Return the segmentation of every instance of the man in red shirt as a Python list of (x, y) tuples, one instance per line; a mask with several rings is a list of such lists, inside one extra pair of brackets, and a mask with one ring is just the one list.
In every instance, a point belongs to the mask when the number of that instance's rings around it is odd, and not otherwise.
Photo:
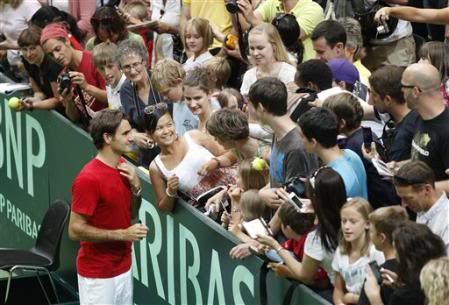
[(77, 267), (80, 304), (103, 304), (132, 305), (131, 246), (132, 242), (146, 237), (148, 230), (146, 226), (140, 223), (131, 225), (131, 219), (136, 217), (141, 201), (141, 184), (134, 168), (126, 163), (122, 156), (131, 150), (131, 127), (128, 121), (119, 110), (107, 109), (98, 112), (90, 122), (91, 134), (94, 143), (98, 151), (97, 157), (87, 163), (75, 179), (72, 186), (72, 209), (69, 225), (69, 237), (73, 240), (79, 240), (81, 245), (77, 257)]

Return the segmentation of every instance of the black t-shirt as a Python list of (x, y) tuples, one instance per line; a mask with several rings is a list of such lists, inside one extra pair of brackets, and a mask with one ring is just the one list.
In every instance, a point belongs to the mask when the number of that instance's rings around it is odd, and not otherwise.
[(414, 111), (410, 111), (392, 130), (388, 130), (384, 129), (384, 134), (383, 132), (382, 138), (385, 148), (387, 160), (390, 161), (401, 161), (410, 159), (412, 141), (420, 118), (418, 114)]
[[(392, 288), (386, 285), (381, 285), (381, 291), (380, 289), (381, 298), (383, 302), (384, 305), (390, 304), (390, 300), (395, 290)], [(392, 271), (396, 273), (398, 264), (397, 260), (393, 259), (389, 259), (391, 260), (387, 260), (379, 267), (381, 268)], [(365, 293), (364, 289), (362, 289), (359, 299), (358, 305), (370, 305), (370, 303)]]
[(412, 142), (411, 155), (411, 160), (420, 160), (425, 162), (433, 169), (437, 181), (448, 179), (448, 177), (445, 173), (445, 170), (449, 168), (449, 109), (445, 108), (443, 112), (433, 119), (427, 120), (420, 119)]
[(26, 60), (23, 59), (24, 66), (28, 73), (30, 77), (34, 80), (37, 85), (47, 98), (54, 97), (51, 85), (52, 82), (57, 82), (57, 78), (63, 68), (63, 67), (54, 61), (48, 56), (44, 55), (43, 63), (39, 66), (33, 64), (29, 64)]
[[(364, 142), (362, 128), (359, 128), (347, 138), (342, 141), (339, 141), (339, 148), (346, 148), (351, 150), (358, 154), (364, 165), (367, 176), (368, 194), (368, 199), (372, 207), (376, 209), (380, 207), (387, 206), (394, 204), (400, 204), (400, 199), (397, 195), (393, 185), (390, 180), (385, 180), (380, 176), (372, 163), (368, 160), (364, 158), (361, 149)], [(384, 155), (382, 147), (379, 140), (376, 135), (372, 133), (373, 140), (376, 144), (376, 149), (382, 157)]]

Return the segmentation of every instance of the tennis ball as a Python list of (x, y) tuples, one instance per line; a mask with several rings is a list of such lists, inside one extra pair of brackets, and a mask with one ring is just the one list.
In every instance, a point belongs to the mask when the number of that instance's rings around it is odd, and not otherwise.
[(260, 158), (255, 158), (252, 162), (252, 166), (255, 170), (260, 171), (264, 170), (266, 168), (266, 164), (267, 165), (265, 160)]
[(20, 107), (20, 102), (19, 98), (15, 97), (11, 97), (9, 100), (8, 105), (11, 109), (16, 110)]

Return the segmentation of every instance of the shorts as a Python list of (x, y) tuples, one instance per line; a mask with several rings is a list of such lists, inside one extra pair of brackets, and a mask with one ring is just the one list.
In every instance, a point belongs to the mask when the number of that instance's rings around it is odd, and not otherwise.
[(78, 281), (80, 305), (133, 305), (133, 281), (131, 272), (131, 268), (130, 270), (115, 277), (111, 278), (87, 278), (78, 274)]

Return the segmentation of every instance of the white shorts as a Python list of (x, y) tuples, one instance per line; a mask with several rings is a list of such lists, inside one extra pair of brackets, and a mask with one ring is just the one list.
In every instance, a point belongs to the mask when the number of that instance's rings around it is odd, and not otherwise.
[(133, 305), (133, 289), (131, 269), (130, 270), (115, 277), (111, 278), (88, 278), (78, 275), (78, 281), (80, 305)]

